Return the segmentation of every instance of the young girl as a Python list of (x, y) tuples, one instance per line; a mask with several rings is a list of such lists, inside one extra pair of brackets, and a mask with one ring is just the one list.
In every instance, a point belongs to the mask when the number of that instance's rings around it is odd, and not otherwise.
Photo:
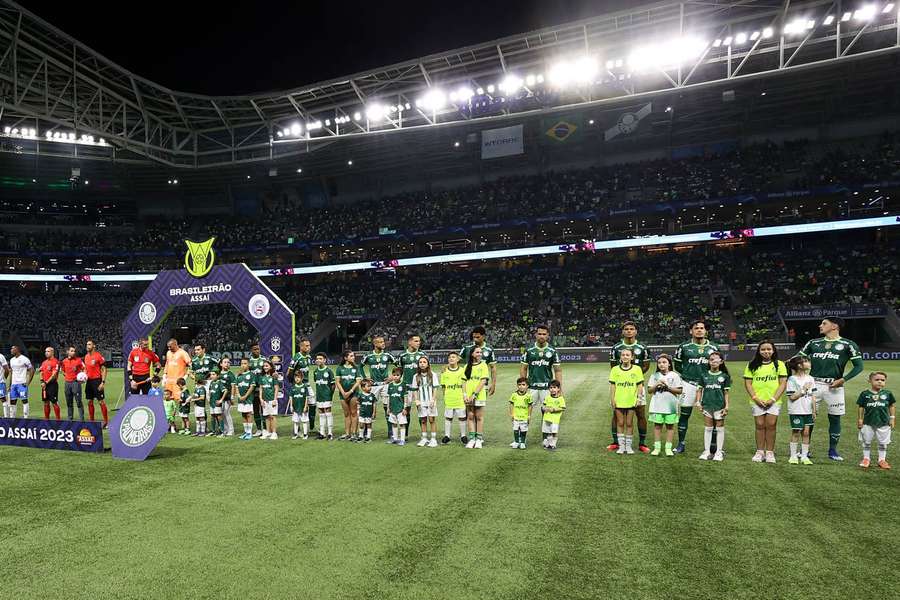
[(657, 456), (661, 453), (661, 435), (663, 426), (666, 426), (666, 433), (665, 456), (675, 456), (672, 448), (674, 431), (674, 427), (678, 420), (678, 402), (683, 390), (683, 382), (679, 374), (673, 370), (672, 359), (668, 354), (660, 354), (656, 361), (656, 370), (651, 376), (648, 382), (648, 387), (652, 395), (650, 406), (650, 422), (654, 423), (654, 448), (650, 455)]
[[(808, 458), (810, 434), (816, 415), (816, 404), (814, 395), (816, 390), (816, 384), (814, 380), (809, 374), (811, 363), (807, 357), (798, 355), (789, 360), (788, 365), (792, 374), (787, 381), (786, 387), (788, 399), (788, 413), (791, 429), (790, 452), (789, 464), (796, 464), (801, 463), (808, 466), (814, 463)], [(798, 459), (798, 443), (802, 449)]]
[(465, 448), (481, 449), (483, 441), (484, 413), (484, 408), (486, 404), (487, 394), (486, 386), (490, 377), (489, 367), (482, 360), (482, 351), (481, 347), (474, 347), (469, 355), (463, 376), (463, 384), (464, 402), (466, 406), (469, 431), (469, 440)]
[(344, 434), (337, 439), (356, 441), (358, 426), (358, 402), (356, 396), (362, 377), (362, 372), (355, 364), (355, 353), (351, 350), (347, 350), (342, 353), (342, 362), (335, 370), (336, 384), (343, 410), (345, 427)]
[(463, 390), (462, 379), (464, 375), (464, 369), (459, 365), (460, 355), (453, 351), (448, 354), (448, 364), (440, 376), (440, 382), (443, 389), (443, 400), (445, 408), (444, 415), (444, 436), (442, 440), (442, 444), (449, 444), (451, 440), (453, 418), (457, 418), (459, 423), (460, 440), (463, 445), (468, 444), (466, 424), (466, 409), (463, 400)]
[(777, 420), (781, 406), (781, 397), (785, 390), (788, 374), (784, 363), (778, 359), (777, 349), (772, 341), (764, 340), (758, 344), (755, 355), (743, 372), (744, 386), (750, 398), (751, 409), (755, 422), (756, 452), (751, 461), (758, 462), (776, 463), (774, 452)]
[(632, 349), (622, 348), (619, 355), (619, 364), (611, 369), (609, 377), (610, 389), (610, 404), (616, 416), (618, 448), (616, 454), (635, 454), (632, 446), (634, 409), (640, 396), (643, 392), (643, 371), (633, 364), (634, 355)]
[[(440, 386), (438, 375), (432, 371), (429, 360), (425, 355), (417, 360), (417, 369), (414, 376), (415, 396), (415, 402), (421, 426), (421, 438), (417, 445), (421, 447), (427, 446), (432, 447), (438, 447), (436, 432), (436, 417), (437, 413), (436, 402), (436, 391)], [(430, 432), (430, 440), (428, 435)]]
[(702, 460), (710, 460), (714, 427), (716, 431), (716, 450), (711, 460), (718, 461), (724, 461), (724, 442), (725, 434), (724, 421), (729, 409), (729, 396), (731, 384), (731, 378), (721, 354), (717, 350), (708, 354), (709, 370), (701, 375), (701, 380), (697, 392), (695, 405), (702, 409), (705, 422), (704, 439), (704, 452), (698, 457)]
[(234, 385), (235, 393), (235, 400), (237, 404), (238, 411), (242, 417), (244, 433), (240, 437), (241, 440), (249, 440), (253, 438), (253, 426), (254, 422), (253, 417), (254, 392), (256, 387), (256, 377), (250, 369), (248, 358), (242, 358), (240, 362), (239, 372)]
[(262, 373), (258, 378), (257, 383), (259, 391), (259, 400), (262, 410), (263, 417), (266, 419), (266, 429), (262, 436), (262, 439), (276, 440), (278, 438), (276, 430), (276, 421), (278, 408), (278, 404), (277, 400), (280, 387), (274, 368), (270, 360), (264, 360), (262, 368)]

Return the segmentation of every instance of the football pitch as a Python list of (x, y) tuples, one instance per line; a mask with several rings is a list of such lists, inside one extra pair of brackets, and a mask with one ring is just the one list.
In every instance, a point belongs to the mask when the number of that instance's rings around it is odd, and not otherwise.
[[(813, 466), (787, 465), (788, 426), (785, 414), (779, 420), (776, 465), (749, 462), (755, 448), (752, 417), (740, 377), (744, 363), (730, 364), (735, 379), (723, 463), (699, 462), (704, 424), (696, 410), (690, 424), (687, 453), (673, 458), (608, 454), (610, 415), (606, 365), (564, 365), (564, 392), (569, 406), (562, 419), (558, 452), (543, 451), (534, 417), (527, 451), (509, 449), (512, 436), (506, 410), (518, 366), (502, 365), (497, 393), (489, 400), (484, 450), (466, 450), (459, 444), (456, 424), (453, 445), (433, 449), (416, 447), (418, 423), (410, 428), (412, 443), (404, 447), (385, 445), (385, 426), (379, 411), (373, 444), (290, 439), (290, 418), (279, 418), (279, 441), (197, 438), (168, 435), (147, 462), (116, 461), (110, 456), (0, 446), (0, 487), (5, 509), (0, 512), (0, 542), (5, 551), (0, 586), (3, 598), (382, 598), (553, 599), (622, 597), (641, 598), (892, 598), (900, 591), (900, 572), (893, 564), (900, 552), (897, 513), (898, 472), (857, 468), (861, 453), (856, 437), (855, 399), (866, 384), (864, 375), (849, 382), (841, 446), (845, 463), (827, 461), (827, 421), (822, 414), (813, 438)], [(872, 362), (865, 368), (888, 371), (888, 389), (900, 390), (900, 362)], [(110, 372), (110, 391), (121, 389), (121, 372)], [(889, 448), (888, 459), (900, 467), (897, 444)], [(340, 434), (344, 423), (337, 409), (335, 434)], [(40, 402), (33, 403), (32, 417), (42, 412)]]

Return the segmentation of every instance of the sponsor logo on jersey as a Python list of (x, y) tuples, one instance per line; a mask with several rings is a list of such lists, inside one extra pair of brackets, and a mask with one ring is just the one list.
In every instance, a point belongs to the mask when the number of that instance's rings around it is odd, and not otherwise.
[(215, 237), (213, 237), (203, 242), (195, 242), (188, 240), (184, 240), (187, 247), (184, 262), (187, 272), (195, 278), (201, 278), (208, 274), (212, 269), (215, 259), (215, 253), (212, 247)]
[(816, 352), (812, 354), (812, 357), (819, 359), (831, 359), (836, 360), (840, 359), (840, 355), (832, 352), (827, 351), (825, 352)]

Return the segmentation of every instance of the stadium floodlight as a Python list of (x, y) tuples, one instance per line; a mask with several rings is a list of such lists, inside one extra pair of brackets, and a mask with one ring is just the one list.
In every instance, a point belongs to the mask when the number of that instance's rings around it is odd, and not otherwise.
[(499, 89), (508, 95), (514, 94), (522, 87), (523, 81), (521, 78), (513, 74), (509, 74), (499, 85)]
[(348, 166), (352, 166), (353, 164), (352, 158), (351, 160), (348, 160), (347, 163)]
[[(664, 69), (676, 67), (688, 61), (698, 58), (706, 48), (707, 43), (697, 37), (688, 37), (678, 38), (658, 44), (645, 46), (637, 49), (629, 56), (628, 63), (634, 71), (641, 71), (656, 67)], [(730, 45), (732, 41), (732, 36), (728, 36), (722, 41), (726, 45)]]
[(75, 133), (70, 132), (68, 135), (68, 139), (74, 141), (76, 137)]
[(454, 147), (457, 148), (460, 146), (460, 142), (458, 141), (454, 141)]
[(353, 117), (354, 120), (357, 121), (361, 120), (362, 117), (360, 112), (354, 112)]
[(894, 3), (887, 3), (883, 8), (881, 12), (885, 14), (889, 13), (894, 9), (895, 5)]
[(873, 4), (867, 4), (858, 9), (854, 12), (853, 16), (856, 20), (863, 21), (870, 21), (875, 17), (876, 13), (876, 6)]
[(5, 128), (4, 126), (4, 133), (8, 135), (12, 133), (11, 132), (12, 130), (10, 126), (6, 126)]
[(831, 25), (834, 21), (836, 16), (832, 15), (827, 15), (823, 21), (823, 25), (827, 26)]
[(476, 91), (476, 92), (478, 95), (482, 95), (484, 94), (484, 90), (482, 87), (478, 87)]
[(376, 102), (374, 102), (366, 107), (365, 112), (367, 119), (371, 121), (377, 121), (384, 118), (388, 112), (387, 106)]
[(809, 20), (807, 20), (805, 27), (807, 30), (812, 29), (815, 27), (815, 21), (811, 19)]
[(613, 68), (614, 68), (614, 61), (612, 60), (607, 60), (606, 63), (606, 67), (609, 71), (610, 70)]
[(535, 85), (536, 79), (534, 75), (530, 74), (525, 77), (525, 82), (528, 87), (531, 87)]
[(178, 179), (174, 179), (173, 182), (173, 184), (177, 185), (178, 183)]
[(446, 94), (441, 90), (437, 88), (432, 88), (421, 97), (417, 102), (417, 105), (420, 99), (421, 101), (421, 106), (427, 109), (434, 111), (441, 109), (445, 106), (447, 99)]
[(844, 12), (841, 18), (841, 22), (845, 22), (849, 21), (852, 17), (852, 12), (848, 11)]
[(13, 128), (11, 132), (11, 135), (15, 136), (18, 135), (19, 131), (18, 128)]
[(772, 27), (765, 27), (762, 32), (762, 34), (763, 38), (767, 39), (772, 37), (774, 33), (774, 31)]
[(473, 90), (466, 86), (462, 86), (455, 91), (458, 101), (463, 102), (467, 102), (474, 94)]
[(53, 137), (53, 133), (50, 129), (45, 132), (45, 136), (48, 140), (52, 138)]
[(536, 80), (538, 84), (540, 84), (544, 83), (544, 77), (541, 73), (536, 76)]
[(718, 38), (717, 38), (713, 41), (712, 46), (715, 47), (720, 47), (722, 43), (722, 39)]
[(326, 127), (330, 127), (331, 125), (331, 121), (330, 119), (326, 119), (324, 123)]
[(495, 90), (495, 86), (493, 84), (489, 84), (487, 88), (487, 93), (489, 94), (493, 94)]
[(318, 120), (315, 121), (307, 123), (307, 130), (308, 132), (316, 130), (320, 130), (322, 127), (322, 122)]
[(756, 41), (760, 36), (760, 32), (758, 31), (753, 31), (749, 38), (752, 41)]
[(291, 134), (296, 135), (300, 135), (302, 131), (302, 130), (301, 126), (299, 122), (296, 122), (291, 125), (290, 130)]
[(728, 36), (723, 40), (723, 44), (726, 46), (730, 46), (732, 44), (733, 38), (732, 36)]
[(746, 33), (743, 32), (739, 33), (735, 36), (735, 43), (739, 44), (743, 44), (747, 42), (748, 37)]
[(299, 173), (297, 174), (302, 173), (302, 168), (298, 168), (297, 170), (296, 168), (296, 172)]

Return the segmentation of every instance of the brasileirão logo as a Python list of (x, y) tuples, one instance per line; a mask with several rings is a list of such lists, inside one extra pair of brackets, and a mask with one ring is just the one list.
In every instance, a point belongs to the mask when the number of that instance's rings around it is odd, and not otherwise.
[(212, 247), (215, 237), (213, 237), (203, 242), (195, 242), (188, 240), (184, 240), (187, 247), (184, 264), (188, 273), (194, 277), (199, 278), (203, 277), (211, 271), (215, 261), (215, 253)]

